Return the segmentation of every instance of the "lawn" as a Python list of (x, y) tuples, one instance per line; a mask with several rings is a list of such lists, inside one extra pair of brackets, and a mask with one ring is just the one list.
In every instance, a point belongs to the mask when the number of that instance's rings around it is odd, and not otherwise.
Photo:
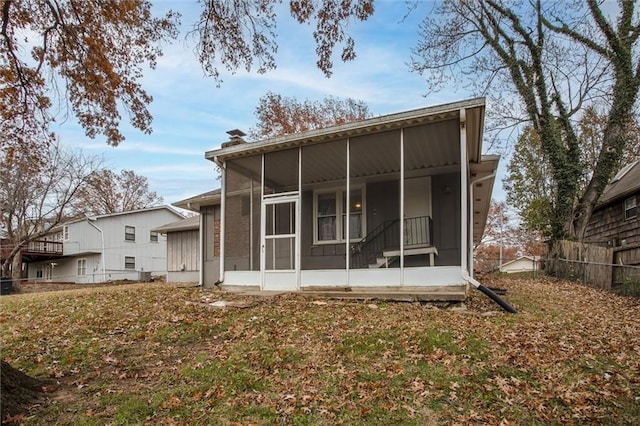
[[(60, 386), (19, 420), (25, 424), (123, 425), (128, 424), (241, 425), (292, 424), (296, 425), (373, 424), (437, 425), (442, 424), (637, 424), (640, 414), (640, 300), (610, 294), (571, 283), (546, 280), (495, 278), (484, 283), (508, 289), (505, 297), (520, 313), (507, 314), (477, 291), (466, 304), (466, 309), (440, 309), (427, 304), (368, 301), (325, 300), (293, 295), (259, 298), (157, 284), (5, 296), (0, 299), (0, 341), (3, 359), (32, 376), (56, 378)], [(210, 303), (222, 300), (237, 304), (222, 308), (211, 307)]]

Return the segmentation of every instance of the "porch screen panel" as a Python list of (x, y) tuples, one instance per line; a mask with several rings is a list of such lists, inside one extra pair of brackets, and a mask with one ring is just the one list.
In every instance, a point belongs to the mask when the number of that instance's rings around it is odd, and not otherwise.
[(265, 194), (271, 194), (298, 191), (298, 160), (299, 158), (298, 147), (292, 149), (274, 152), (265, 154), (264, 166)]
[(259, 270), (260, 207), (261, 175), (261, 156), (255, 156), (242, 159), (227, 161), (226, 180), (225, 207), (224, 264), (227, 271), (240, 271)]
[(459, 230), (460, 226), (459, 199), (459, 167), (460, 163), (459, 120), (444, 120), (404, 128), (404, 231), (403, 240), (405, 247), (404, 267), (421, 266), (441, 266), (450, 266), (459, 264)]
[(341, 230), (342, 210), (344, 191), (346, 187), (347, 165), (346, 161), (347, 147), (346, 139), (329, 142), (302, 147), (302, 182), (303, 190), (301, 198), (301, 269), (309, 270), (345, 269), (345, 246)]
[(400, 266), (393, 252), (399, 250), (399, 239), (400, 225), (398, 219), (400, 210), (399, 201), (400, 177), (400, 131), (394, 130), (352, 138), (350, 142), (350, 181), (349, 200), (347, 201), (346, 190), (343, 199), (344, 210), (341, 221), (346, 236), (348, 206), (350, 261), (350, 269), (373, 268), (377, 267), (396, 268)]

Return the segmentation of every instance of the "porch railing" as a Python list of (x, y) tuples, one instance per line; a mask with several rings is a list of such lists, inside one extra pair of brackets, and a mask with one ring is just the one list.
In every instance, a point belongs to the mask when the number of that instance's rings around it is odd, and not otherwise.
[[(384, 222), (370, 232), (362, 240), (351, 247), (351, 263), (350, 267), (354, 269), (365, 268), (370, 264), (375, 263), (377, 257), (381, 256), (385, 250), (398, 250), (400, 246), (400, 234), (399, 219), (389, 220)], [(432, 244), (431, 240), (432, 230), (432, 219), (428, 216), (422, 216), (423, 217), (408, 218), (404, 220), (404, 242), (405, 246), (427, 246)]]

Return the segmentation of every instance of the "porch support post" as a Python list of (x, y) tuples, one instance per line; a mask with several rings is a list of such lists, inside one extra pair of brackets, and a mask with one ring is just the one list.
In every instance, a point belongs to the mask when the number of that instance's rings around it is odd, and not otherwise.
[(404, 215), (405, 199), (405, 188), (404, 145), (404, 128), (400, 128), (400, 133), (400, 182), (400, 260), (400, 285), (404, 285), (404, 222), (405, 213)]
[[(346, 285), (348, 287), (350, 287), (350, 138), (347, 136), (346, 143), (346, 206), (347, 204), (346, 213), (345, 245)], [(338, 220), (342, 220), (339, 217)]]
[[(224, 270), (225, 258), (225, 233), (226, 211), (226, 181), (227, 163), (228, 162), (224, 161), (221, 168), (221, 207), (220, 230), (220, 272), (219, 281), (224, 283), (224, 276), (225, 268)], [(202, 264), (204, 266), (204, 260)]]
[(301, 233), (302, 189), (302, 147), (298, 147), (298, 195), (296, 203), (295, 222), (295, 254), (294, 254), (296, 273), (296, 282), (297, 290), (301, 290)]
[[(204, 262), (205, 250), (205, 235), (207, 234), (205, 231), (205, 224), (204, 215), (200, 211), (199, 224), (199, 246), (198, 250), (199, 260), (199, 275), (198, 273), (199, 281), (199, 287), (205, 287), (204, 277), (205, 261)], [(215, 232), (212, 232), (213, 237), (214, 241), (211, 247), (215, 246)], [(215, 223), (215, 207), (213, 210), (214, 215), (213, 219), (213, 223)]]
[(468, 201), (469, 175), (469, 169), (467, 148), (466, 127), (466, 111), (464, 108), (460, 110), (460, 162), (461, 166), (460, 170), (461, 188), (461, 246), (460, 250), (461, 254), (461, 265), (463, 273), (468, 273), (469, 268), (468, 261), (469, 226), (469, 205)]
[(249, 232), (250, 236), (249, 241), (249, 270), (253, 271), (254, 265), (254, 257), (253, 259), (254, 253), (254, 226), (253, 221), (254, 215), (253, 216), (254, 209), (253, 202), (254, 180), (252, 174), (250, 177), (251, 181), (250, 182), (249, 211), (250, 209), (249, 215), (250, 219), (249, 220)]

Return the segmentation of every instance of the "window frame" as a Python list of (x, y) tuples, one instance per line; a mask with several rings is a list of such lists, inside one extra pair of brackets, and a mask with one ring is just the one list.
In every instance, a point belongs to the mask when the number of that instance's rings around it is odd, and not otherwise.
[(150, 242), (155, 243), (159, 242), (159, 233), (156, 231), (150, 231), (150, 237), (149, 235), (150, 241)]
[[(125, 241), (135, 242), (135, 226), (125, 225), (125, 238), (124, 236)], [(131, 232), (129, 231), (134, 230)]]
[(77, 259), (77, 276), (79, 277), (86, 276), (87, 274), (87, 259), (85, 258), (79, 258), (81, 259)]
[(635, 195), (624, 200), (624, 214), (625, 220), (631, 220), (636, 218), (637, 216), (638, 205)]
[[(135, 256), (124, 256), (124, 269), (131, 270), (135, 270)], [(131, 259), (133, 260), (128, 262), (128, 260), (131, 260)]]
[(64, 225), (63, 228), (63, 241), (68, 241), (69, 239), (69, 227), (68, 225)]
[[(350, 202), (346, 198), (346, 187), (334, 187), (332, 188), (318, 189), (313, 191), (313, 245), (339, 244), (347, 242), (343, 235), (347, 230), (343, 230), (343, 224), (346, 214), (346, 203)], [(331, 240), (320, 240), (318, 234), (318, 219), (323, 216), (318, 215), (318, 197), (325, 194), (332, 194), (335, 196), (336, 208), (335, 216), (336, 220), (336, 238)], [(354, 190), (361, 191), (361, 211), (357, 214), (361, 214), (361, 237), (348, 239), (350, 243), (360, 242), (367, 234), (366, 217), (366, 185), (352, 185), (351, 190), (351, 194)]]

